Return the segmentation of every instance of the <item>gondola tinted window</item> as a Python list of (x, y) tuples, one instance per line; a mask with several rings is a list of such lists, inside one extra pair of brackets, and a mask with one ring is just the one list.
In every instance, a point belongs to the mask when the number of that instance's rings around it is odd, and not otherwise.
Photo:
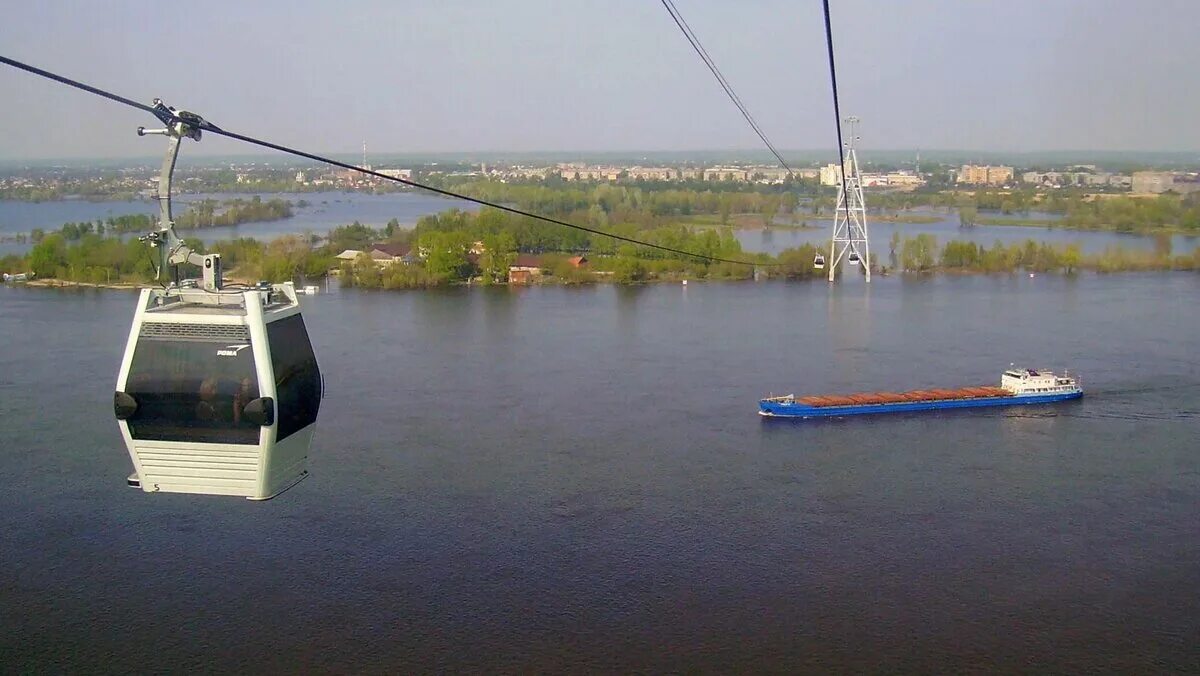
[(258, 444), (261, 428), (241, 415), (245, 404), (259, 396), (253, 353), (248, 340), (243, 342), (151, 337), (143, 336), (138, 340), (125, 390), (137, 401), (137, 412), (127, 421), (134, 439), (215, 443)]
[(299, 314), (267, 324), (267, 333), (276, 381), (278, 419), (277, 440), (281, 440), (316, 421), (321, 397), (321, 380), (318, 365), (302, 318)]

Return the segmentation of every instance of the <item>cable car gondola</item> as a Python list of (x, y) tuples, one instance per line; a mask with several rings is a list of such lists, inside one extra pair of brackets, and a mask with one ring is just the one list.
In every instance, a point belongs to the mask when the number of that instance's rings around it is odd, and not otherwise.
[(819, 253), (817, 253), (814, 258), (813, 265), (814, 269), (824, 269), (825, 265), (825, 259), (823, 255)]
[(170, 210), (170, 182), (180, 141), (185, 137), (199, 140), (200, 129), (187, 123), (201, 118), (167, 108), (156, 101), (169, 128), (152, 132), (170, 136), (159, 185), (160, 228), (143, 239), (160, 252), (159, 271), (185, 263), (201, 266), (202, 280), (177, 281), (163, 288), (142, 289), (117, 379), (113, 408), (136, 473), (128, 481), (145, 491), (236, 495), (258, 500), (271, 498), (307, 477), (307, 458), (322, 395), (321, 375), (301, 313), (299, 300), (292, 283), (235, 287), (223, 284), (219, 255), (193, 253), (174, 233)]
[(860, 258), (859, 254), (855, 251), (851, 251), (847, 258), (847, 262), (852, 265), (856, 265), (860, 263)]

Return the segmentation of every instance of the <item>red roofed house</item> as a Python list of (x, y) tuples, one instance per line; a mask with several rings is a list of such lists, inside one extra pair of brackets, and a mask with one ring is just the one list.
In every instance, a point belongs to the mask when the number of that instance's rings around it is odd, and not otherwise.
[(509, 269), (509, 282), (513, 284), (528, 284), (536, 277), (542, 275), (541, 262), (538, 257), (528, 254), (519, 254)]

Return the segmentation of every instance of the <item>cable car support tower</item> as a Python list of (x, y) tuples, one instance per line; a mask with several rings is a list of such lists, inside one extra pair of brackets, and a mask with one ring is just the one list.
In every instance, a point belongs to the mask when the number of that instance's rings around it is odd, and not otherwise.
[(847, 151), (844, 165), (841, 169), (843, 176), (839, 182), (832, 238), (830, 248), (829, 281), (834, 282), (838, 266), (844, 262), (850, 265), (861, 265), (867, 282), (871, 280), (871, 271), (866, 210), (855, 146), (858, 139), (856, 128), (860, 120), (855, 115), (843, 119), (849, 128), (849, 135), (845, 145)]

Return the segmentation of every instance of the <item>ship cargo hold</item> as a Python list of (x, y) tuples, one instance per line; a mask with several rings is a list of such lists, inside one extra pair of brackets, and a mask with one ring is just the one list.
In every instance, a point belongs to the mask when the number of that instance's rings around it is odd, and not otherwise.
[(793, 394), (768, 397), (760, 400), (759, 415), (767, 417), (810, 418), (1000, 406), (1043, 404), (1081, 398), (1083, 393), (1078, 379), (1064, 372), (1060, 375), (1044, 370), (1010, 368), (1002, 374), (1000, 386), (980, 386), (951, 389), (930, 389), (899, 392), (868, 392), (842, 395), (798, 396)]

